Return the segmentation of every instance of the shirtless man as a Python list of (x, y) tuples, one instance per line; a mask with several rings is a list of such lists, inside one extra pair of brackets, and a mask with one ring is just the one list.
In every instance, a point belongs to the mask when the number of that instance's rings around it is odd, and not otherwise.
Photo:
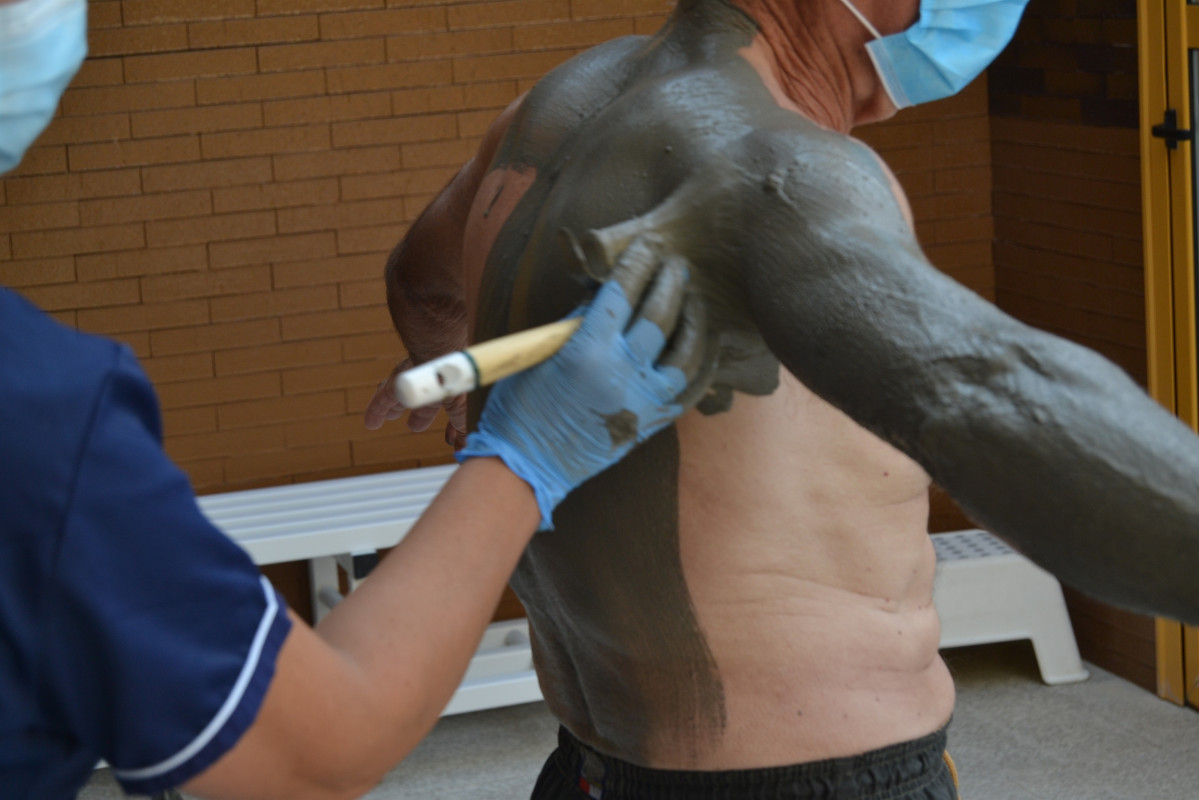
[[(563, 502), (553, 521), (571, 536), (539, 535), (529, 546), (511, 582), (529, 613), (542, 691), (565, 730), (533, 793), (539, 797), (810, 797), (943, 798), (956, 796), (940, 751), (954, 703), (953, 680), (938, 654), (939, 624), (931, 599), (936, 557), (926, 530), (930, 476), (976, 518), (1073, 586), (1125, 607), (1199, 623), (1199, 439), (1150, 400), (1117, 368), (1089, 351), (1021, 325), (931, 267), (914, 238), (907, 201), (881, 159), (847, 134), (853, 126), (891, 116), (899, 103), (944, 97), (978, 74), (1012, 36), (1023, 2), (990, 2), (962, 11), (973, 75), (939, 78), (867, 45), (878, 37), (922, 30), (941, 2), (908, 0), (681, 0), (656, 36), (622, 38), (594, 48), (553, 71), (499, 117), (472, 159), (426, 211), (388, 260), (388, 298), (396, 328), (417, 364), (466, 344), (557, 319), (580, 301), (619, 253), (652, 246), (686, 257), (707, 303), (716, 359), (713, 388), (696, 410)], [(367, 412), (369, 426), (401, 414), (385, 384)], [(447, 434), (453, 442), (465, 424), (456, 404)], [(409, 424), (427, 427), (434, 410), (421, 410)]]

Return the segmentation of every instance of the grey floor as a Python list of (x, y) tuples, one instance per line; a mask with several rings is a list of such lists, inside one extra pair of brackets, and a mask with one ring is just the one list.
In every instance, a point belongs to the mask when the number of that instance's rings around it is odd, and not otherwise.
[[(1082, 683), (1052, 687), (1040, 683), (1031, 646), (1024, 642), (956, 649), (946, 653), (959, 688), (958, 706), (950, 731), (950, 748), (961, 774), (963, 800), (1191, 800), (1199, 797), (1199, 712), (1175, 707), (1113, 675), (1088, 664), (1092, 678)], [(367, 796), (370, 800), (403, 800), (480, 797), (496, 800), (524, 800), (554, 740), (557, 725), (541, 703), (444, 718), (427, 740)], [(106, 772), (100, 772), (80, 797), (84, 800), (116, 800), (122, 796)]]

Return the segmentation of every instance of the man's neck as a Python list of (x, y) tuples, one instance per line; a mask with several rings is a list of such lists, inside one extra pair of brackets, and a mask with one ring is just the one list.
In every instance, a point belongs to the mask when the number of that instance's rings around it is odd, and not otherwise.
[(862, 46), (869, 34), (848, 11), (833, 3), (784, 0), (680, 0), (678, 12), (690, 17), (722, 5), (733, 8), (751, 19), (758, 29), (748, 57), (767, 72), (763, 79), (776, 83), (770, 89), (785, 98), (788, 105), (822, 126), (845, 133), (861, 122), (868, 103), (873, 102), (877, 94), (877, 78)]

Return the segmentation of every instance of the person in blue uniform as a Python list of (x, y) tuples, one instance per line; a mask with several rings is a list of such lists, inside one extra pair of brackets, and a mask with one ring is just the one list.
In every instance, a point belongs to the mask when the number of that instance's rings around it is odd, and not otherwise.
[[(214, 798), (350, 798), (365, 792), (427, 734), (459, 682), (523, 547), (567, 493), (676, 417), (699, 387), (703, 345), (684, 266), (659, 263), (651, 242), (628, 250), (615, 275), (583, 310), (581, 331), (553, 359), (495, 386), (451, 480), (413, 529), (366, 581), (313, 630), (293, 614), (247, 556), (200, 513), (186, 475), (164, 455), (159, 407), (150, 383), (128, 347), (61, 326), (13, 291), (0, 287), (0, 796), (9, 800), (62, 800), (76, 796), (100, 758), (108, 762), (126, 791), (146, 795), (181, 786), (191, 794)], [(0, 174), (11, 169), (48, 122), (86, 51), (86, 0), (0, 0)]]

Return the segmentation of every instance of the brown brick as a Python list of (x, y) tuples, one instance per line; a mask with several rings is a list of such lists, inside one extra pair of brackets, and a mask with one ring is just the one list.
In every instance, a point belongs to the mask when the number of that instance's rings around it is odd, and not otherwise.
[[(464, 2), (448, 7), (448, 29), (453, 30), (466, 30), (472, 28), (484, 28), (546, 22), (552, 20), (570, 20), (572, 16), (570, 0), (500, 0), (496, 2)], [(610, 4), (613, 0), (604, 0)]]
[(386, 299), (386, 289), (382, 277), (375, 280), (355, 282), (344, 282), (339, 285), (339, 307), (346, 308), (363, 307), (368, 306), (373, 307), (383, 305)]
[(225, 459), (224, 466), (226, 479), (232, 483), (276, 476), (282, 474), (297, 474), (304, 471), (326, 470), (337, 467), (348, 467), (351, 463), (348, 443), (338, 443), (306, 448), (292, 448), (284, 451), (256, 456), (236, 456)]
[(264, 209), (279, 209), (297, 206), (335, 204), (339, 197), (339, 187), (336, 178), (315, 179), (215, 189), (212, 194), (214, 209), (219, 213)]
[(912, 210), (917, 219), (928, 221), (938, 221), (966, 217), (977, 217), (981, 216), (991, 219), (991, 194), (974, 191), (930, 195), (912, 198)]
[(63, 146), (57, 146), (43, 147), (37, 146), (29, 149), (20, 163), (15, 169), (6, 175), (10, 178), (16, 176), (40, 175), (67, 172), (67, 148)]
[(344, 229), (337, 231), (337, 252), (343, 255), (367, 253), (386, 255), (403, 234), (405, 227), (398, 222), (392, 224), (361, 228)]
[(208, 191), (184, 191), (165, 194), (148, 194), (134, 197), (112, 198), (83, 201), (80, 205), (82, 225), (89, 226), (172, 218), (205, 216), (212, 213), (212, 205)]
[[(305, 313), (329, 310), (337, 308), (337, 294), (335, 288), (318, 286), (215, 298), (209, 302), (214, 323), (269, 317), (274, 318), (289, 314)], [(286, 327), (288, 317), (284, 317), (284, 331)], [(284, 336), (285, 339), (296, 338)]]
[(154, 384), (159, 384), (209, 378), (213, 377), (213, 361), (211, 353), (194, 353), (174, 356), (161, 356), (142, 359), (141, 364)]
[(71, 82), (71, 86), (75, 88), (121, 85), (124, 81), (123, 66), (121, 58), (90, 58), (85, 60)]
[(489, 28), (467, 31), (456, 30), (389, 36), (386, 41), (386, 60), (394, 62), (430, 58), (464, 55), (477, 55), (491, 53), (509, 52), (513, 49), (514, 33), (510, 27), (498, 28)]
[[(634, 21), (629, 18), (563, 22), (518, 26), (513, 31), (513, 49), (519, 51), (584, 47), (591, 47), (615, 38), (635, 34)], [(486, 51), (476, 49), (475, 53), (481, 53)]]
[(527, 53), (455, 58), (453, 62), (453, 80), (457, 83), (466, 83), (485, 80), (513, 78), (540, 77), (570, 58), (574, 54), (568, 50), (554, 50)]
[(286, 154), (273, 157), (275, 180), (286, 181), (305, 178), (373, 173), (398, 169), (400, 165), (400, 152), (397, 146), (348, 149), (316, 154)]
[(290, 395), (332, 390), (341, 390), (355, 386), (364, 387), (369, 386), (374, 387), (387, 373), (380, 374), (378, 364), (364, 361), (334, 365), (285, 370), (282, 374), (283, 380), (283, 394)]
[[(149, 333), (144, 331), (129, 331), (125, 332), (105, 334), (127, 345), (131, 348), (138, 359), (149, 357), (150, 353), (149, 348)], [(75, 327), (82, 329), (82, 327), (76, 322)], [(78, 317), (79, 312), (72, 312)]]
[(90, 30), (120, 27), (122, 23), (121, 9), (119, 0), (92, 0), (88, 5), (88, 25)]
[(668, 13), (662, 13), (646, 16), (639, 16), (634, 18), (634, 33), (637, 35), (651, 35), (655, 33), (666, 24), (668, 17)]
[(48, 203), (33, 205), (22, 205), (0, 206), (0, 230), (11, 232), (76, 227), (80, 224), (79, 204), (73, 201), (68, 202)]
[(430, 112), (486, 108), (500, 110), (517, 97), (516, 83), (512, 81), (498, 81), (482, 84), (406, 89), (392, 92), (392, 102), (395, 114), (402, 115)]
[(321, 15), (321, 39), (332, 40), (415, 32), (441, 31), (446, 29), (446, 8), (440, 5), (412, 7)]
[(962, 267), (969, 267), (991, 263), (991, 242), (969, 241), (938, 244), (934, 244), (924, 247), (924, 251), (930, 262), (943, 271), (949, 272)]
[(388, 199), (338, 203), (330, 206), (315, 206), (291, 209), (282, 209), (278, 211), (278, 223), (281, 234), (384, 223), (403, 218), (403, 203), (394, 199)]
[[(365, 428), (361, 414), (364, 405), (338, 417), (322, 419), (318, 425), (307, 421), (293, 422), (285, 424), (285, 437), (289, 447), (302, 447), (332, 443), (342, 443), (365, 439), (381, 439), (395, 442), (408, 432), (397, 427), (388, 426), (381, 430), (369, 431)], [(346, 403), (344, 392), (340, 392), (343, 408)], [(383, 370), (380, 375), (385, 376), (388, 370)], [(309, 395), (298, 395), (304, 397)]]
[(498, 115), (496, 109), (485, 109), (460, 112), (457, 116), (458, 131), (462, 137), (471, 138), (482, 138), (486, 132), (496, 120)]
[(261, 103), (246, 103), (220, 106), (134, 113), (132, 117), (132, 135), (137, 138), (168, 136), (179, 134), (252, 129), (262, 127), (263, 121)]
[(12, 234), (13, 252), (15, 258), (33, 258), (134, 249), (146, 246), (142, 225), (119, 225), (78, 229), (63, 229), (52, 231), (35, 231)]
[(264, 16), (283, 14), (306, 14), (314, 12), (327, 12), (375, 8), (382, 8), (387, 4), (382, 0), (258, 0), (258, 14)]
[(69, 311), (49, 312), (49, 316), (60, 324), (70, 328), (78, 328), (76, 317), (77, 313), (73, 311)]
[(68, 145), (71, 171), (82, 171), (196, 161), (200, 158), (200, 139), (193, 135), (162, 138), (132, 140), (103, 143)]
[(328, 92), (332, 94), (423, 86), (434, 86), (447, 85), (454, 81), (454, 71), (452, 62), (445, 60), (437, 60), (348, 68), (331, 68), (327, 70), (328, 80)]
[[(194, 490), (198, 493), (202, 493), (206, 491), (221, 491), (226, 486), (222, 459), (208, 459), (208, 460), (180, 462), (176, 460), (177, 465), (186, 472)], [(169, 439), (167, 443), (169, 449)]]
[(12, 204), (30, 204), (100, 197), (112, 197), (135, 194), (141, 190), (140, 172), (136, 169), (126, 169), (77, 174), (63, 174), (21, 178), (9, 178), (4, 183), (8, 200)]
[[(987, 141), (942, 144), (937, 151), (937, 164), (940, 169), (968, 166), (983, 166), (990, 163), (990, 149)], [(928, 153), (925, 148), (903, 148), (888, 151), (885, 156), (886, 163), (897, 173), (913, 169), (919, 170), (927, 165)]]
[(958, 219), (941, 219), (935, 222), (936, 234), (936, 242), (941, 243), (968, 241), (985, 241), (989, 244), (994, 237), (994, 219), (988, 215), (984, 216), (966, 217)]
[(91, 25), (88, 36), (89, 56), (93, 58), (99, 57), (176, 51), (186, 50), (188, 45), (187, 26), (182, 24), (148, 26), (146, 27), (124, 27), (109, 29), (98, 29)]
[[(168, 453), (173, 459), (188, 460), (218, 456), (274, 451), (282, 449), (284, 441), (282, 427), (272, 426), (247, 431), (241, 429), (191, 436), (187, 435), (174, 437), (168, 447)], [(204, 397), (219, 400), (219, 395), (216, 389), (224, 385), (245, 385), (248, 391), (266, 391), (265, 381), (261, 387), (254, 386), (244, 378), (232, 379), (215, 379), (176, 385), (164, 396), (163, 407), (182, 408), (202, 404), (190, 401), (184, 394), (190, 389), (197, 389)], [(271, 395), (267, 394), (250, 394), (251, 397)]]
[(8, 260), (12, 258), (11, 240), (9, 234), (0, 235), (0, 260)]
[(294, 100), (268, 101), (263, 104), (264, 122), (269, 127), (319, 122), (331, 122), (339, 120), (364, 119), (389, 116), (392, 112), (390, 98), (387, 92), (327, 96)]
[(137, 276), (205, 269), (207, 265), (207, 250), (202, 244), (180, 247), (156, 249), (145, 249), (78, 256), (75, 260), (79, 281), (101, 280), (121, 277)]
[(270, 235), (276, 230), (273, 212), (252, 212), (239, 214), (215, 215), (210, 217), (184, 220), (154, 221), (146, 223), (146, 238), (149, 247), (158, 247), (192, 243), (224, 241), (238, 239), (248, 239)]
[(457, 120), (454, 114), (441, 114), (387, 119), (332, 123), (332, 133), (333, 147), (340, 148), (385, 144), (430, 141), (438, 141), (457, 138)]
[[(53, 284), (71, 283), (76, 280), (74, 259), (69, 256), (52, 258), (24, 260), (0, 260), (0, 284), (15, 288), (26, 286), (43, 286)], [(2, 240), (7, 242), (7, 235)]]
[(202, 134), (201, 141), (205, 158), (226, 158), (257, 155), (273, 155), (285, 153), (327, 150), (330, 146), (329, 127), (326, 123), (278, 128), (264, 128), (260, 130)]
[(238, 403), (226, 403), (218, 406), (219, 427), (223, 430), (252, 427), (268, 424), (284, 423), (299, 420), (312, 420), (342, 416), (345, 412), (345, 400), (343, 392), (329, 392), (325, 393), (300, 395), (285, 397), (275, 397)]
[(306, 15), (286, 18), (266, 18), (219, 20), (208, 22), (196, 22), (188, 25), (189, 43), (192, 48), (206, 48), (305, 41), (319, 39), (319, 26), (317, 17)]
[(407, 433), (393, 441), (381, 438), (371, 438), (352, 442), (355, 465), (390, 463), (398, 459), (429, 457), (453, 452), (444, 442), (444, 426), (438, 426), (421, 433)]
[(940, 169), (935, 172), (935, 190), (939, 192), (950, 192), (975, 191), (990, 194), (992, 182), (992, 171), (989, 165), (981, 167), (966, 167), (954, 169)]
[(296, 367), (304, 367), (341, 362), (341, 344), (335, 339), (307, 340), (254, 347), (221, 350), (213, 353), (217, 375), (261, 372)]
[[(387, 365), (388, 370), (404, 356), (403, 347), (395, 332), (365, 334), (347, 337), (342, 337), (343, 352), (345, 361), (368, 360), (374, 360)], [(365, 401), (370, 398), (364, 398), (363, 408)]]
[(580, 20), (593, 17), (634, 16), (641, 14), (659, 14), (669, 12), (671, 4), (662, 0), (571, 0), (572, 19)]
[(324, 67), (383, 63), (386, 59), (384, 40), (379, 38), (348, 41), (325, 41), (309, 43), (281, 45), (259, 48), (259, 69), (264, 72), (306, 69)]
[(385, 259), (376, 253), (368, 253), (357, 255), (279, 263), (272, 265), (274, 286), (278, 288), (332, 284), (344, 281), (373, 278), (383, 274)]
[(479, 146), (479, 139), (464, 139), (444, 142), (405, 144), (400, 148), (404, 169), (420, 169), (444, 166), (451, 166), (459, 167), (474, 156)]
[[(267, 291), (270, 286), (270, 267), (265, 266), (179, 273), (143, 277), (141, 281), (142, 293), (145, 302), (155, 302)], [(220, 321), (216, 314), (211, 314), (212, 321)]]
[(136, 278), (116, 281), (98, 282), (83, 284), (77, 283), (38, 287), (30, 286), (25, 289), (26, 294), (38, 305), (46, 310), (54, 310), (95, 308), (135, 303), (140, 302)]
[(284, 340), (292, 340), (333, 336), (391, 329), (391, 323), (386, 310), (380, 307), (354, 309), (344, 309), (320, 313), (304, 314), (282, 317), (282, 332)]
[[(197, 326), (153, 331), (151, 335), (151, 350), (156, 355), (163, 355), (192, 352), (207, 352), (275, 343), (279, 341), (279, 323), (274, 318), (244, 322), (212, 324), (208, 323)], [(207, 302), (193, 301), (202, 306), (207, 310)]]
[(168, 22), (187, 22), (208, 19), (224, 19), (236, 17), (253, 17), (255, 13), (255, 0), (206, 0), (202, 3), (197, 3), (190, 0), (123, 0), (122, 5), (124, 25), (141, 25)]
[(130, 137), (130, 119), (127, 113), (99, 115), (83, 117), (68, 117), (58, 116), (37, 141), (42, 145), (71, 144), (126, 139)]
[(340, 181), (342, 200), (347, 201), (418, 194), (427, 195), (439, 192), (456, 173), (456, 169), (449, 167), (440, 167), (426, 170), (413, 170), (358, 176), (344, 176)]
[(183, 302), (132, 305), (79, 311), (79, 324), (82, 329), (103, 334), (155, 331), (176, 326), (202, 324), (208, 321), (207, 305), (202, 301), (185, 301)]
[(166, 192), (176, 190), (245, 185), (270, 181), (272, 177), (272, 165), (269, 157), (236, 159), (225, 161), (207, 161), (200, 163), (143, 168), (142, 173), (143, 188), (148, 193)]
[(216, 431), (216, 408), (205, 406), (192, 408), (164, 411), (162, 415), (165, 438), (169, 441), (174, 437), (189, 434)]
[(336, 254), (336, 237), (331, 231), (289, 236), (274, 236), (266, 238), (212, 244), (209, 248), (210, 265), (215, 268), (293, 261), (304, 258), (320, 258)]
[(224, 78), (201, 78), (196, 83), (196, 98), (199, 105), (206, 105), (321, 95), (326, 92), (325, 70), (312, 70), (303, 72), (294, 72)]
[(894, 123), (883, 126), (878, 126), (870, 131), (869, 144), (884, 155), (892, 149), (910, 147), (926, 148), (933, 142), (933, 124), (929, 122), (916, 121), (903, 124)]
[(70, 88), (64, 94), (61, 103), (61, 113), (70, 116), (79, 116), (129, 111), (186, 107), (196, 105), (197, 90), (193, 81), (176, 81), (163, 84), (106, 86), (91, 88)]

